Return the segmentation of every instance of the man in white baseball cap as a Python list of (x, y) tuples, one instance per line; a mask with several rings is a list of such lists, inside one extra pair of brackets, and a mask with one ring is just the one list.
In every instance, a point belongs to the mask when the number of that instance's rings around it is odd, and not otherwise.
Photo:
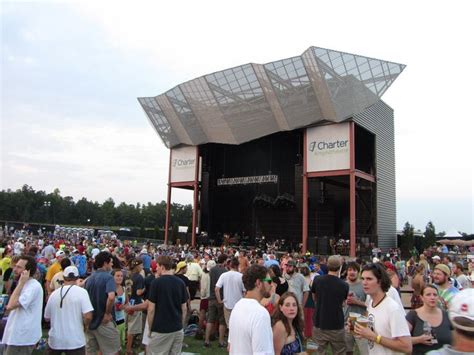
[(443, 355), (466, 354), (474, 354), (474, 289), (467, 289), (460, 292), (454, 296), (450, 304), (449, 311), (449, 317), (454, 328), (452, 345), (446, 345), (441, 349), (429, 352), (430, 355)]
[(45, 309), (44, 318), (51, 321), (48, 344), (52, 353), (57, 354), (64, 352), (67, 354), (86, 354), (86, 339), (84, 329), (91, 322), (93, 308), (87, 291), (81, 287), (77, 286), (76, 283), (79, 277), (79, 272), (76, 266), (68, 266), (63, 270), (64, 283), (61, 287), (53, 292), (49, 298)]

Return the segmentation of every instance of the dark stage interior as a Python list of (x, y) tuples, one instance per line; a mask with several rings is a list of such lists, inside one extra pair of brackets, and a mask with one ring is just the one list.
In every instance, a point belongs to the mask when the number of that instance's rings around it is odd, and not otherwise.
[[(253, 246), (257, 237), (265, 236), (267, 240), (284, 239), (294, 244), (301, 243), (302, 227), (302, 218), (303, 130), (296, 130), (289, 132), (281, 132), (239, 145), (208, 144), (200, 146), (200, 154), (202, 158), (202, 176), (200, 202), (200, 230), (208, 233), (210, 239), (219, 241), (225, 233), (242, 237), (247, 236), (246, 242)], [(308, 249), (321, 252), (328, 251), (330, 240), (349, 239), (349, 176), (344, 176), (309, 178)], [(366, 243), (372, 240), (376, 229), (375, 222), (375, 184), (357, 178), (356, 187), (357, 237)], [(360, 127), (356, 127), (356, 168), (362, 171), (374, 174), (374, 136)], [(277, 175), (277, 182), (218, 185), (218, 179), (241, 177), (269, 176)]]

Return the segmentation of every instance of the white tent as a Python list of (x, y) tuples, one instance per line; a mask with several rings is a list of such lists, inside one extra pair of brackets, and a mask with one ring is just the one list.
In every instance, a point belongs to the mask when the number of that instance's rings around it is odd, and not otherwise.
[(458, 232), (456, 230), (452, 229), (447, 232), (443, 238), (456, 239), (462, 239), (462, 235)]

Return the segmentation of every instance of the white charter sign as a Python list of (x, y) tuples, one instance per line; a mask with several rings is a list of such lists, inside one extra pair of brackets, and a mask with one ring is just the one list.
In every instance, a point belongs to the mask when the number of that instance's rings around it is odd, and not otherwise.
[(189, 182), (195, 180), (196, 158), (196, 146), (183, 146), (185, 147), (173, 148), (171, 152), (171, 183), (180, 182)]
[(305, 151), (307, 158), (307, 172), (319, 172), (337, 170), (350, 169), (350, 127), (349, 123), (340, 123), (308, 128), (306, 133), (307, 137)]

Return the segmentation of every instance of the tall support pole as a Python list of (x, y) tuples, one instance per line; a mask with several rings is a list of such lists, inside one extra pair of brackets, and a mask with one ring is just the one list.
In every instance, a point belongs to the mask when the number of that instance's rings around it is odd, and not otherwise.
[(169, 238), (169, 233), (171, 205), (171, 194), (172, 190), (171, 181), (171, 165), (172, 149), (170, 149), (169, 164), (168, 182), (167, 201), (166, 208), (165, 227), (165, 231), (164, 244), (167, 245)]
[(306, 253), (307, 249), (308, 231), (308, 187), (307, 164), (307, 133), (305, 128), (304, 132), (303, 145), (304, 145), (303, 150), (303, 174), (302, 189), (303, 187), (302, 196), (302, 254)]
[(350, 176), (349, 174), (350, 182), (350, 192), (349, 190), (350, 198), (350, 257), (356, 257), (356, 200), (355, 161), (355, 123), (350, 121)]
[(196, 235), (197, 219), (198, 201), (199, 179), (199, 148), (200, 147), (196, 146), (196, 150), (195, 175), (193, 187), (194, 191), (193, 201), (192, 222), (192, 239), (191, 241), (192, 247), (196, 247)]

